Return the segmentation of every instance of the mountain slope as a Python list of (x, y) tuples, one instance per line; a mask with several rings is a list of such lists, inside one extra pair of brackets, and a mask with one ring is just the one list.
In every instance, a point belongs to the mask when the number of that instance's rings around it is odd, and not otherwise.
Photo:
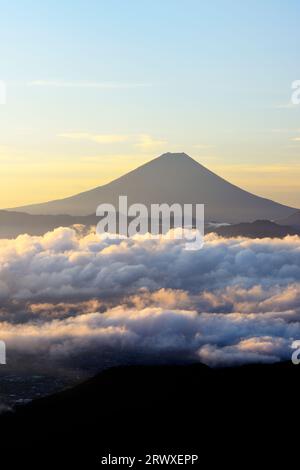
[(278, 221), (276, 222), (282, 225), (285, 225), (295, 227), (300, 227), (300, 210), (298, 210), (291, 215), (285, 218)]
[(299, 388), (299, 368), (290, 363), (252, 365), (221, 369), (211, 369), (201, 364), (121, 367), (105, 371), (94, 378), (72, 389), (38, 400), (18, 409), (15, 413), (0, 416), (1, 460), (7, 453), (11, 469), (13, 459), (20, 457), (23, 468), (25, 462), (31, 464), (36, 458), (41, 469), (45, 459), (53, 461), (52, 469), (58, 468), (58, 462), (66, 461), (66, 468), (70, 468), (70, 463), (81, 463), (82, 468), (101, 468), (100, 457), (107, 455), (137, 455), (143, 460), (146, 454), (172, 454), (191, 453), (199, 455), (198, 468), (203, 468), (204, 459), (209, 459), (210, 466), (241, 468), (241, 458), (246, 455), (249, 466), (255, 468), (258, 461), (269, 466), (273, 456), (277, 462), (279, 448), (284, 458), (284, 468), (289, 465), (289, 458), (296, 458), (298, 450), (298, 433), (285, 431), (291, 427), (291, 420), (298, 422), (299, 410), (291, 396), (291, 391)]
[(128, 195), (128, 204), (142, 203), (149, 207), (153, 203), (177, 203), (181, 204), (188, 203), (194, 203), (205, 204), (206, 221), (212, 220), (232, 222), (251, 221), (258, 219), (279, 219), (290, 215), (296, 210), (291, 208), (254, 195), (229, 183), (183, 153), (166, 153), (106, 185), (63, 199), (40, 204), (36, 204), (12, 209), (33, 214), (54, 214), (87, 215), (95, 213), (97, 206), (102, 203), (112, 203), (117, 209), (119, 195)]

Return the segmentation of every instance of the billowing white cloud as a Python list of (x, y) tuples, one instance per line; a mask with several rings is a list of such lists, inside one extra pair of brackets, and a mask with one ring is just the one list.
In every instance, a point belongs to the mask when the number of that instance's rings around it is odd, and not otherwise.
[(148, 240), (142, 237), (126, 240), (100, 239), (93, 233), (86, 234), (71, 228), (59, 228), (41, 237), (21, 236), (14, 240), (2, 240), (0, 246), (0, 339), (7, 341), (7, 350), (27, 355), (32, 354), (56, 363), (81, 365), (88, 360), (100, 366), (104, 359), (119, 363), (145, 359), (160, 360), (170, 357), (180, 360), (196, 360), (215, 365), (263, 361), (270, 362), (290, 358), (292, 341), (300, 338), (300, 238), (295, 236), (282, 239), (224, 239), (211, 234), (207, 236), (202, 250), (190, 252), (185, 249), (185, 240)]

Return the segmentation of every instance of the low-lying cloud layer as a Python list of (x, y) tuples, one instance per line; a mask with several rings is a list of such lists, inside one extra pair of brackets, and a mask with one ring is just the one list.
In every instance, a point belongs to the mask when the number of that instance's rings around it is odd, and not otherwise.
[(245, 238), (224, 239), (211, 234), (207, 236), (203, 250), (188, 252), (184, 240), (159, 241), (142, 238), (123, 240), (100, 239), (94, 234), (82, 235), (79, 230), (60, 228), (41, 237), (20, 236), (14, 240), (0, 240), (0, 339), (6, 341), (8, 358), (11, 351), (20, 355), (32, 355), (56, 364), (101, 367), (105, 361), (119, 363), (145, 359), (160, 360), (171, 357), (177, 360), (198, 360), (211, 365), (232, 364), (263, 361), (271, 362), (290, 358), (292, 341), (300, 338), (300, 238), (250, 240)]

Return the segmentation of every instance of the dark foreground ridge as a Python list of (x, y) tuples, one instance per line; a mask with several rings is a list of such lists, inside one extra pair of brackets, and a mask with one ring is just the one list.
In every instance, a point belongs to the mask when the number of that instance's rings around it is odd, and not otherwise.
[(216, 229), (210, 229), (219, 235), (225, 238), (237, 237), (258, 238), (283, 238), (289, 235), (292, 236), (296, 235), (300, 237), (300, 227), (296, 228), (291, 226), (280, 225), (274, 222), (266, 220), (258, 220), (251, 223), (244, 223), (236, 224), (232, 225), (222, 226)]
[(17, 457), (23, 463), (38, 463), (42, 469), (45, 463), (54, 462), (52, 468), (59, 468), (62, 462), (79, 462), (86, 468), (104, 468), (99, 462), (102, 455), (142, 456), (147, 453), (198, 453), (201, 468), (212, 468), (216, 465), (244, 468), (246, 463), (254, 468), (285, 459), (283, 468), (287, 468), (290, 460), (297, 451), (297, 433), (292, 431), (292, 421), (297, 427), (299, 414), (298, 397), (300, 368), (288, 362), (274, 365), (261, 365), (213, 370), (201, 364), (181, 366), (136, 366), (111, 369), (76, 387), (26, 405), (13, 414), (2, 415), (0, 422), (2, 462), (5, 455), (11, 465)]
[[(50, 215), (34, 215), (18, 212), (0, 211), (0, 239), (6, 238), (11, 239), (23, 234), (27, 234), (33, 236), (40, 236), (59, 227), (73, 227), (77, 225), (81, 225), (86, 228), (86, 231), (95, 230), (100, 218), (92, 214), (88, 216)], [(213, 224), (206, 224), (205, 229), (205, 233), (214, 232), (221, 236), (226, 238), (235, 237), (263, 238), (267, 237), (274, 238), (283, 238), (289, 235), (296, 235), (300, 236), (300, 225), (284, 225), (266, 220), (257, 220), (253, 222), (248, 222), (217, 227)], [(147, 226), (151, 227), (151, 221), (149, 218)], [(171, 219), (170, 227), (174, 226)]]

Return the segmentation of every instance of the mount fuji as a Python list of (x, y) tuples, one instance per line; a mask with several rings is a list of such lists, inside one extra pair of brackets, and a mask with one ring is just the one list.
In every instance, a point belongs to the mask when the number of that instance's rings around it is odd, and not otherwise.
[(276, 220), (288, 217), (294, 213), (296, 209), (280, 204), (271, 200), (254, 195), (228, 182), (205, 167), (184, 153), (166, 153), (107, 184), (73, 196), (44, 203), (24, 206), (9, 210), (35, 215), (61, 215), (84, 216), (95, 214), (98, 204), (109, 203), (118, 208), (118, 197), (125, 194), (128, 198), (128, 204), (141, 203), (148, 207), (154, 203), (205, 204), (205, 220), (231, 223), (250, 222), (260, 219)]

